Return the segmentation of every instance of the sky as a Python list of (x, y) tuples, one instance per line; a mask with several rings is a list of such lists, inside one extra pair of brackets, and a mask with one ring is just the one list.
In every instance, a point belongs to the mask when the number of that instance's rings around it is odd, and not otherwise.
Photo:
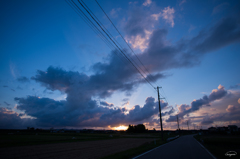
[[(46, 0), (36, 1), (22, 0), (0, 1), (0, 18), (1, 22), (0, 39), (0, 129), (17, 129), (31, 127), (49, 129), (47, 128), (100, 129), (126, 129), (128, 125), (143, 124), (149, 129), (160, 129), (158, 110), (158, 95), (155, 88), (159, 86), (161, 101), (161, 106), (164, 130), (177, 130), (177, 116), (178, 114), (181, 129), (187, 129), (187, 122), (190, 129), (197, 128), (205, 129), (212, 126), (240, 125), (240, 76), (239, 72), (240, 64), (240, 28), (239, 11), (240, 3), (236, 0), (227, 1), (217, 0), (192, 1), (188, 0), (162, 1), (146, 0), (132, 1), (126, 0), (120, 1), (98, 0), (98, 2), (121, 34), (119, 34), (99, 6), (94, 0), (82, 1)], [(84, 20), (74, 8), (74, 2), (87, 15), (91, 18), (79, 2), (85, 3), (92, 12), (118, 43), (122, 50), (141, 72), (143, 77), (121, 53), (116, 47), (109, 46)]]

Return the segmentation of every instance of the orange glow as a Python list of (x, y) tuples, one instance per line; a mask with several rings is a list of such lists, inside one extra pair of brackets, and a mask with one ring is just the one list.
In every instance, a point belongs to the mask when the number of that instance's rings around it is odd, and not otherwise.
[(129, 127), (125, 126), (122, 125), (118, 127), (115, 127), (112, 129), (117, 130), (127, 130), (127, 128)]

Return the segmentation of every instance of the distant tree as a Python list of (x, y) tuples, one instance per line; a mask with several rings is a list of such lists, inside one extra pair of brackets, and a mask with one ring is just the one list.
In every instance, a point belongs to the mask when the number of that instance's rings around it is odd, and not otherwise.
[(133, 126), (134, 125), (129, 125), (128, 130), (127, 128), (127, 132), (136, 133), (142, 133), (146, 131), (146, 129), (145, 125), (141, 124), (140, 124)]
[(134, 126), (133, 125), (129, 125), (128, 130), (127, 128), (127, 132), (134, 132)]
[(153, 131), (156, 131), (155, 127), (154, 129), (153, 127)]

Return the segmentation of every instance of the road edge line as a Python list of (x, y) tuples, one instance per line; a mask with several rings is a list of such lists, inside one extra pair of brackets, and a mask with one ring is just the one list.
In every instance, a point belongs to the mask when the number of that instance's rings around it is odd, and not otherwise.
[[(141, 154), (131, 159), (135, 159), (144, 155), (160, 147), (168, 144), (176, 140), (177, 139), (174, 140), (169, 142), (161, 145), (155, 148)], [(178, 136), (178, 138), (179, 138), (179, 137)]]
[(200, 145), (200, 146), (208, 152), (213, 159), (218, 159), (210, 152), (198, 141), (197, 140), (197, 139), (193, 137)]

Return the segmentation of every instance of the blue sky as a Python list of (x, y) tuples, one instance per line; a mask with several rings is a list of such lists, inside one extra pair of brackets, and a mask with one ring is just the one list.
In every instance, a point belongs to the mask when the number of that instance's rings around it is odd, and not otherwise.
[[(0, 1), (1, 22), (0, 67), (0, 104), (1, 109), (0, 128), (23, 128), (30, 126), (45, 128), (53, 127), (76, 128), (107, 128), (111, 129), (123, 125), (143, 123), (150, 129), (154, 128), (159, 129), (158, 116), (157, 93), (138, 73), (127, 60), (123, 61), (101, 39), (65, 1), (10, 1)], [(168, 99), (162, 101), (162, 108), (164, 116), (164, 129), (176, 129), (175, 115), (179, 115), (182, 127), (188, 121), (193, 125), (205, 128), (216, 125), (224, 125), (235, 124), (240, 126), (240, 76), (239, 72), (240, 64), (239, 44), (240, 38), (239, 1), (191, 1), (187, 0), (177, 1), (118, 1), (98, 0), (100, 4), (147, 69), (154, 76), (154, 80), (149, 79), (154, 86), (163, 86), (159, 93)], [(84, 1), (84, 2), (126, 51), (128, 56), (137, 60), (94, 0)], [(77, 0), (75, 2), (81, 8)]]

